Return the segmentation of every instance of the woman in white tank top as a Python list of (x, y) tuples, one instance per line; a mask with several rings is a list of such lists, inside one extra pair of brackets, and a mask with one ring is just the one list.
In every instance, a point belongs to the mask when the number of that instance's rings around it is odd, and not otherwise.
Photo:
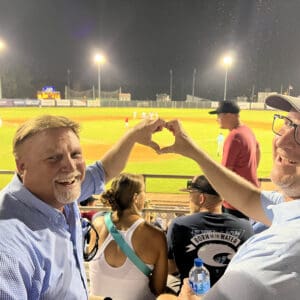
[[(102, 202), (110, 204), (113, 212), (112, 217), (112, 221), (130, 247), (132, 248), (142, 261), (152, 269), (152, 274), (149, 278), (141, 272), (122, 251), (106, 228), (103, 216), (96, 217), (93, 223), (99, 235), (98, 253), (89, 264), (90, 280), (90, 291), (92, 295), (96, 295), (110, 297), (114, 300), (151, 300), (164, 291), (166, 283), (168, 267), (167, 260), (167, 247), (165, 235), (162, 231), (147, 223), (140, 215), (140, 211), (144, 206), (145, 195), (144, 188), (144, 181), (142, 176), (138, 175), (123, 173), (114, 179), (110, 189), (101, 195)], [(92, 246), (95, 241), (95, 236), (92, 234), (90, 243)]]

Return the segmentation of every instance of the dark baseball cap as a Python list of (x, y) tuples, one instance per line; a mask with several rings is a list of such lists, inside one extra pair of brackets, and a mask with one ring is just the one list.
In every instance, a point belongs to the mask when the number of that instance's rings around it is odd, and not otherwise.
[(300, 98), (293, 97), (286, 95), (276, 94), (274, 94), (269, 96), (265, 99), (265, 103), (269, 106), (279, 110), (286, 111), (288, 112), (292, 110), (296, 110), (296, 111), (300, 112)]
[(236, 102), (230, 101), (220, 101), (217, 109), (213, 111), (210, 111), (209, 114), (214, 114), (227, 113), (238, 114), (240, 111), (240, 109)]
[(195, 177), (194, 176), (193, 180), (189, 180), (188, 179), (186, 188), (182, 189), (180, 189), (180, 191), (189, 192), (196, 192), (208, 194), (213, 195), (218, 195), (218, 194), (210, 184), (204, 175), (200, 175)]

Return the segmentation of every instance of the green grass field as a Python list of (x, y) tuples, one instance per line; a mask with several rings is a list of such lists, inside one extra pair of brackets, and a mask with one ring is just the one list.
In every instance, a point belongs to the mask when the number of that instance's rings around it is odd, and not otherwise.
[[(81, 133), (81, 140), (87, 164), (99, 159), (104, 153), (125, 131), (125, 118), (129, 117), (129, 125), (133, 126), (140, 121), (142, 112), (156, 112), (162, 119), (169, 120), (176, 118), (181, 120), (185, 129), (194, 140), (216, 160), (221, 161), (216, 152), (217, 146), (217, 136), (221, 131), (226, 136), (228, 131), (219, 129), (216, 117), (208, 114), (209, 109), (168, 109), (126, 108), (0, 108), (0, 116), (3, 122), (0, 132), (0, 153), (1, 157), (0, 170), (14, 170), (14, 159), (12, 155), (12, 139), (15, 132), (20, 123), (27, 119), (37, 115), (46, 114), (64, 115), (80, 122), (82, 128)], [(160, 156), (143, 146), (135, 146), (125, 171), (137, 173), (150, 174), (193, 175), (201, 173), (199, 167), (192, 161), (177, 155), (171, 154)], [(271, 129), (273, 111), (241, 111), (241, 121), (253, 129), (261, 146), (262, 157), (258, 172), (258, 177), (269, 177), (271, 165), (271, 143), (273, 136)], [(147, 182), (147, 191), (156, 192), (175, 192), (185, 185), (185, 180), (151, 179)], [(165, 129), (163, 132), (155, 134), (154, 138), (160, 145), (165, 146), (172, 143), (174, 137)], [(0, 178), (0, 189), (10, 180), (11, 176), (3, 174)], [(137, 119), (133, 119), (133, 111), (137, 111)]]

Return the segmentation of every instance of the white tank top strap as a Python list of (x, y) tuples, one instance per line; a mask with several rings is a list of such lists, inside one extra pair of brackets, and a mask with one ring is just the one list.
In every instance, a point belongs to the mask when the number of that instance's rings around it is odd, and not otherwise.
[[(131, 239), (134, 232), (137, 227), (145, 221), (143, 218), (139, 218), (125, 231), (119, 231), (127, 243), (132, 247), (133, 247), (132, 244)], [(96, 259), (103, 253), (109, 243), (113, 240), (115, 239), (113, 237), (110, 233), (106, 238), (103, 243), (98, 250), (96, 255), (95, 258)]]
[(131, 243), (132, 237), (132, 236), (137, 227), (141, 224), (145, 222), (146, 221), (142, 218), (140, 218), (134, 222), (126, 231), (120, 231), (123, 237), (130, 246), (132, 246), (132, 241)]

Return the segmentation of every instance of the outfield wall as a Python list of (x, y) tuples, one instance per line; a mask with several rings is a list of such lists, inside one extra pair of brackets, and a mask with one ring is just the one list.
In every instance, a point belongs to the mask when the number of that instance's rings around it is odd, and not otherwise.
[[(215, 108), (219, 105), (217, 101), (202, 100), (204, 101), (156, 101), (138, 100), (127, 101), (104, 99), (100, 101), (98, 100), (79, 100), (75, 99), (67, 100), (48, 100), (26, 99), (0, 99), (0, 107), (134, 107), (157, 108), (189, 108), (193, 109), (210, 108)], [(241, 109), (246, 110), (261, 110), (268, 109), (264, 103), (260, 102), (237, 102)]]

